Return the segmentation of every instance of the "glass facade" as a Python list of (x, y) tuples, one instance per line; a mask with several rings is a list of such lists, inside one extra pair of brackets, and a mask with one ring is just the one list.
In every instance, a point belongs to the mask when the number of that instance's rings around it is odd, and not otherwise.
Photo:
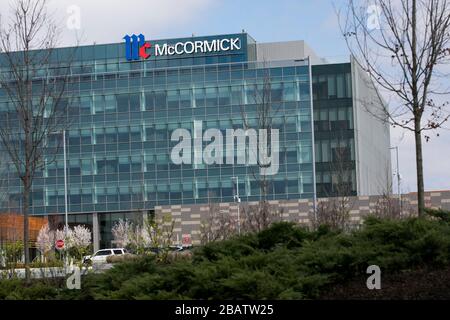
[(356, 195), (356, 178), (355, 147), (352, 90), (351, 67), (350, 63), (339, 64), (319, 65), (312, 67), (312, 78), (314, 109), (314, 139), (316, 170), (316, 181), (318, 197), (349, 195)]
[[(279, 130), (279, 169), (277, 174), (267, 177), (268, 184), (267, 199), (293, 199), (313, 197), (315, 179), (313, 161), (311, 68), (307, 60), (284, 62), (251, 62), (255, 57), (255, 42), (246, 34), (194, 38), (204, 40), (235, 36), (240, 38), (241, 49), (224, 53), (217, 52), (165, 57), (152, 55), (148, 60), (126, 62), (123, 44), (90, 46), (77, 48), (75, 63), (71, 66), (69, 87), (60, 107), (66, 108), (70, 126), (66, 132), (68, 189), (68, 209), (69, 213), (114, 212), (131, 212), (135, 210), (150, 209), (157, 205), (206, 203), (211, 200), (217, 202), (232, 202), (235, 190), (234, 177), (238, 178), (241, 201), (252, 201), (261, 199), (258, 167), (251, 164), (175, 164), (171, 159), (171, 151), (178, 141), (171, 141), (172, 132), (181, 128), (194, 133), (194, 120), (202, 123), (203, 131), (216, 127), (225, 137), (227, 129), (244, 129), (244, 122), (250, 128), (259, 129), (258, 106), (262, 103), (258, 96), (265, 92), (271, 107), (271, 128)], [(64, 168), (63, 153), (60, 149), (55, 161), (47, 162), (33, 182), (31, 211), (37, 215), (64, 213)], [(3, 207), (11, 211), (20, 211), (20, 183), (11, 165), (7, 182), (8, 195)], [(347, 88), (339, 73), (336, 77), (336, 96), (341, 93), (342, 86)], [(2, 92), (0, 112), (8, 110), (8, 102)], [(56, 145), (57, 135), (47, 137), (49, 145)], [(58, 49), (58, 54), (64, 56), (71, 49)], [(112, 221), (99, 219), (109, 229)], [(191, 38), (168, 40), (172, 44)], [(340, 110), (335, 117), (341, 120)], [(320, 160), (329, 159), (322, 154)], [(1, 122), (12, 118), (2, 117)], [(203, 148), (210, 143), (203, 141)], [(241, 151), (234, 148), (235, 154)]]

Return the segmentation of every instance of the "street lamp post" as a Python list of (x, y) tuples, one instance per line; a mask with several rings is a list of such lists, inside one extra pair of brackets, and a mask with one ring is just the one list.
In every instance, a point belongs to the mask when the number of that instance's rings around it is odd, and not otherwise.
[(68, 228), (68, 206), (67, 187), (67, 172), (66, 145), (66, 131), (64, 128), (63, 133), (63, 142), (64, 170), (64, 185), (65, 193), (64, 191), (65, 199), (65, 222), (66, 232), (67, 234)]
[(400, 213), (401, 215), (402, 209), (402, 201), (400, 187), (400, 179), (401, 181), (399, 170), (399, 163), (398, 150), (398, 146), (394, 146), (396, 147), (391, 147), (388, 149), (395, 149), (396, 151), (396, 170), (398, 194), (399, 203)]
[[(63, 136), (63, 151), (64, 171), (64, 192), (65, 212), (65, 226), (67, 230), (68, 228), (68, 202), (67, 183), (67, 164), (66, 145), (66, 131), (65, 128), (62, 132)], [(52, 131), (54, 132), (50, 132), (50, 134), (56, 134), (60, 132)]]
[[(64, 128), (63, 133), (63, 149), (64, 169), (64, 189), (65, 209), (65, 237), (67, 241), (68, 225), (68, 205), (67, 184), (67, 166), (66, 145), (66, 131)], [(66, 252), (64, 261), (65, 267), (66, 273), (67, 271), (67, 262), (68, 264), (67, 257), (68, 259), (67, 254)], [(66, 246), (66, 243), (63, 245)]]
[[(63, 136), (63, 150), (64, 170), (64, 192), (65, 212), (65, 237), (67, 237), (68, 227), (68, 202), (67, 181), (67, 165), (66, 144), (66, 131), (64, 128), (62, 132)], [(65, 259), (65, 267), (67, 270), (67, 256)], [(59, 132), (51, 132), (51, 134), (57, 133)]]
[(238, 224), (238, 235), (240, 235), (240, 204), (241, 200), (239, 196), (239, 191), (238, 176), (230, 178), (233, 180), (236, 180), (236, 192), (234, 195), (234, 201), (238, 202), (237, 203), (237, 212), (238, 218), (237, 216)]

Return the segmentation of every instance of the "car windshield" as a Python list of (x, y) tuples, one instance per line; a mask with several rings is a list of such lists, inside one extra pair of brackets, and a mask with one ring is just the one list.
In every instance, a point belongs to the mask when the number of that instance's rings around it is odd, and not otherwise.
[(111, 251), (109, 250), (101, 250), (103, 251), (99, 251), (94, 255), (96, 256), (100, 256), (107, 255), (111, 254)]

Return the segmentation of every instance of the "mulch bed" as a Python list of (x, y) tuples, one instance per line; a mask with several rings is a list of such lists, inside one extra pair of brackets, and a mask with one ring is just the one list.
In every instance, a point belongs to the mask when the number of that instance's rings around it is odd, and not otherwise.
[(366, 281), (369, 274), (365, 277), (360, 277), (343, 284), (334, 285), (325, 290), (319, 299), (330, 300), (360, 300), (384, 300), (388, 299), (401, 300), (450, 300), (450, 267), (442, 269), (431, 269), (425, 268), (399, 272), (394, 274), (381, 273), (381, 290), (369, 290), (366, 285)]

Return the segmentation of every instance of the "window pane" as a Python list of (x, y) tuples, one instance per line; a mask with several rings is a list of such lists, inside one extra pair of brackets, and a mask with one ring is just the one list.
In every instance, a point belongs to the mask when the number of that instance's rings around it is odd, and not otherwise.
[(99, 113), (104, 112), (105, 107), (104, 102), (104, 96), (98, 95), (96, 96), (94, 96), (94, 101), (95, 113)]
[(119, 94), (116, 96), (117, 100), (117, 106), (118, 112), (129, 112), (128, 101), (128, 94)]
[(344, 98), (346, 95), (345, 87), (344, 76), (343, 74), (338, 74), (337, 77), (336, 81), (337, 83), (337, 98)]
[(336, 98), (336, 80), (335, 75), (328, 75), (328, 98)]
[(286, 101), (293, 101), (297, 100), (295, 98), (294, 83), (285, 83), (284, 85), (283, 96), (283, 100)]
[(80, 99), (80, 113), (83, 114), (90, 114), (91, 112), (92, 97), (90, 96), (82, 96)]
[(108, 112), (114, 112), (116, 109), (116, 103), (115, 96), (113, 95), (106, 95), (105, 98), (105, 111)]
[(327, 141), (322, 141), (322, 161), (324, 162), (328, 162), (330, 161), (329, 156), (329, 142)]
[(166, 107), (166, 92), (164, 91), (158, 91), (160, 92), (155, 92), (155, 108), (158, 110), (167, 108)]

